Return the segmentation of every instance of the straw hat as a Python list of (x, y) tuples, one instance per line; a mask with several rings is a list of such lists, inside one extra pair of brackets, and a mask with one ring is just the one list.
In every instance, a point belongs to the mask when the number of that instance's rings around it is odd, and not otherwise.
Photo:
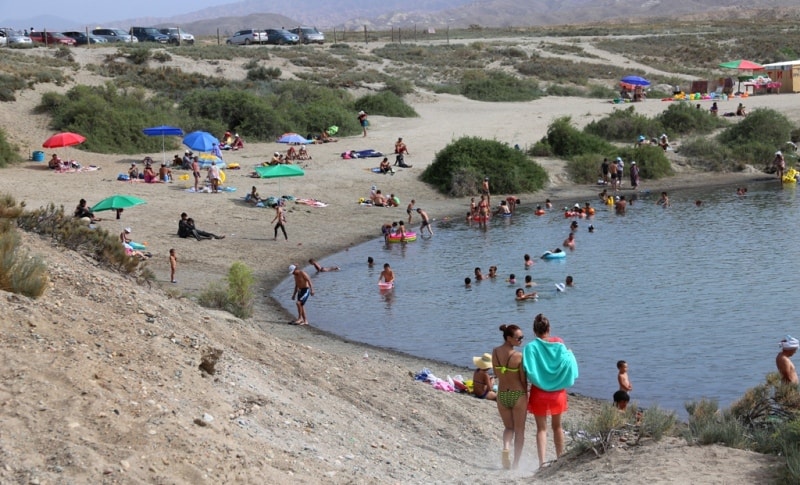
[(473, 362), (476, 367), (480, 369), (484, 369), (484, 370), (492, 368), (492, 357), (489, 353), (485, 353), (479, 357), (473, 357)]

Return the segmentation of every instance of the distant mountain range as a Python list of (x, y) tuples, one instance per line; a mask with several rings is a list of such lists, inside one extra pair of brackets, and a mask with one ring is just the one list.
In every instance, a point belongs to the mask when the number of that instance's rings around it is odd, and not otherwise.
[[(481, 0), (384, 0), (380, 1), (342, 0), (243, 0), (167, 18), (147, 17), (102, 22), (97, 24), (125, 28), (135, 25), (150, 26), (180, 25), (184, 29), (199, 35), (213, 35), (219, 30), (223, 36), (243, 28), (289, 27), (299, 25), (314, 25), (323, 29), (359, 29), (365, 26), (376, 31), (395, 27), (445, 27), (462, 28), (471, 26), (492, 27), (517, 27), (619, 21), (648, 18), (723, 19), (786, 16), (797, 17), (800, 8), (795, 0), (751, 0), (745, 4), (738, 0)], [(53, 29), (84, 28), (73, 22), (48, 16), (34, 18), (0, 21), (0, 25), (47, 27)]]

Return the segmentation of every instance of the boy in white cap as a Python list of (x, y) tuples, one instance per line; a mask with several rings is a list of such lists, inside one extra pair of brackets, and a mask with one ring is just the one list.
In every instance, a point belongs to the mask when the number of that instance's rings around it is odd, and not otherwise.
[(781, 376), (783, 383), (798, 385), (798, 376), (794, 365), (790, 359), (797, 351), (800, 346), (800, 342), (799, 340), (788, 335), (780, 342), (781, 351), (776, 358), (776, 365)]

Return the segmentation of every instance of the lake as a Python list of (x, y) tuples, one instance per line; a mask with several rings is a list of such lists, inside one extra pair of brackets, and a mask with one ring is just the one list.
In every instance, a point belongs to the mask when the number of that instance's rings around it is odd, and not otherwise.
[[(532, 321), (537, 312), (549, 317), (553, 335), (562, 337), (579, 362), (580, 376), (572, 392), (610, 400), (616, 388), (616, 361), (626, 359), (633, 388), (632, 399), (644, 405), (655, 404), (684, 413), (684, 402), (702, 397), (716, 399), (725, 407), (774, 370), (779, 341), (786, 334), (800, 335), (794, 309), (794, 293), (800, 286), (800, 264), (794, 260), (794, 249), (800, 246), (797, 219), (800, 209), (796, 187), (781, 188), (777, 182), (751, 185), (745, 198), (737, 196), (733, 187), (682, 191), (671, 196), (672, 208), (656, 206), (657, 194), (641, 193), (623, 217), (597, 199), (589, 200), (598, 212), (592, 219), (579, 219), (575, 249), (562, 260), (545, 261), (538, 258), (546, 250), (560, 246), (569, 233), (570, 222), (557, 207), (542, 216), (534, 216), (531, 203), (519, 208), (512, 218), (494, 218), (485, 229), (458, 219), (434, 221), (434, 238), (386, 246), (380, 238), (319, 261), (324, 265), (340, 265), (342, 271), (317, 274), (307, 266), (317, 294), (308, 301), (307, 312), (312, 325), (345, 338), (471, 368), (473, 359), (503, 342), (498, 326), (514, 322), (525, 331), (526, 342), (533, 338)], [(515, 302), (514, 291), (529, 273), (537, 284), (538, 301)], [(397, 286), (389, 292), (379, 292), (377, 282), (382, 266), (387, 261), (397, 273)], [(293, 315), (297, 312), (290, 298), (294, 282), (289, 277), (272, 293)], [(492, 264), (499, 267), (497, 279), (475, 282), (467, 289), (463, 280), (479, 266), (485, 275)], [(554, 286), (572, 274), (576, 286), (560, 293)], [(537, 262), (529, 269), (524, 268), (523, 254), (528, 253)], [(512, 272), (517, 276), (515, 286), (505, 281)], [(376, 260), (373, 269), (366, 265), (368, 255)], [(398, 219), (404, 211), (391, 212)]]

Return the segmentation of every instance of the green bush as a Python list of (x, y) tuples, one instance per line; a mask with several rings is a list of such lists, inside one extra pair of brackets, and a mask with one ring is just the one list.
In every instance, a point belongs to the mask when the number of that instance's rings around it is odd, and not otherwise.
[(536, 81), (520, 79), (501, 71), (470, 70), (464, 73), (461, 82), (461, 94), (470, 99), (481, 101), (503, 102), (524, 101), (529, 101), (537, 99), (543, 95)]
[(673, 429), (677, 422), (677, 418), (674, 412), (662, 410), (656, 404), (643, 411), (641, 422), (641, 435), (652, 437), (656, 441), (660, 440)]
[(692, 165), (701, 168), (712, 171), (741, 171), (744, 167), (744, 163), (737, 161), (734, 157), (734, 151), (728, 146), (723, 145), (716, 138), (694, 137), (683, 141), (678, 153), (692, 161)]
[(248, 69), (246, 79), (253, 81), (266, 80), (270, 80), (279, 78), (282, 74), (280, 69), (276, 67), (272, 67), (268, 68), (263, 66), (256, 66)]
[[(99, 262), (107, 268), (129, 274), (140, 275), (145, 268), (146, 264), (135, 257), (128, 256), (116, 236), (101, 228), (91, 228), (71, 215), (65, 214), (63, 206), (57, 207), (52, 203), (45, 207), (20, 213), (15, 219), (18, 227), (26, 231), (47, 236), (60, 246), (83, 254)], [(6, 198), (0, 204), (3, 214), (7, 213), (7, 207), (13, 207), (13, 198), (10, 203)]]
[(639, 168), (641, 178), (654, 180), (669, 176), (674, 175), (674, 171), (670, 162), (666, 156), (664, 150), (658, 146), (654, 145), (643, 145), (638, 147), (626, 147), (617, 151), (618, 155), (628, 162), (628, 168), (631, 161), (636, 161)]
[(595, 135), (584, 133), (572, 126), (570, 117), (562, 117), (555, 120), (548, 128), (547, 134), (543, 140), (549, 145), (552, 154), (565, 158), (569, 158), (583, 154), (612, 154), (616, 151), (612, 145)]
[(688, 429), (685, 436), (688, 442), (704, 445), (713, 444), (722, 444), (729, 447), (743, 449), (749, 444), (744, 426), (733, 416), (729, 413), (724, 413), (719, 410), (717, 402), (712, 400), (703, 399), (688, 403), (685, 407), (689, 415)]
[(410, 106), (399, 96), (391, 91), (383, 91), (378, 93), (364, 96), (356, 100), (355, 104), (359, 109), (371, 114), (402, 118), (417, 117), (419, 116), (415, 110)]
[(151, 57), (158, 62), (163, 63), (171, 61), (173, 59), (171, 55), (167, 52), (162, 50), (157, 50), (152, 53)]
[[(583, 184), (594, 184), (602, 176), (601, 171), (601, 163), (603, 158), (609, 158), (598, 154), (581, 154), (569, 159), (566, 163), (566, 170), (569, 177), (574, 183)], [(538, 149), (533, 150), (538, 152)]]
[(225, 309), (228, 303), (228, 290), (221, 282), (217, 281), (208, 284), (205, 289), (202, 290), (198, 296), (198, 304), (206, 308)]
[(421, 180), (434, 186), (441, 192), (456, 196), (474, 195), (478, 193), (484, 177), (490, 177), (492, 193), (531, 193), (541, 189), (547, 181), (547, 174), (539, 165), (527, 158), (523, 152), (496, 141), (482, 139), (475, 137), (463, 137), (448, 145), (437, 154), (432, 164), (427, 167), (421, 176)]
[(795, 126), (786, 116), (772, 109), (758, 108), (751, 112), (737, 123), (731, 126), (718, 135), (717, 140), (731, 150), (739, 161), (765, 167), (771, 166), (774, 152), (790, 140)]
[(647, 138), (657, 137), (663, 130), (663, 126), (660, 122), (651, 119), (637, 112), (633, 105), (623, 109), (616, 109), (609, 115), (603, 118), (591, 122), (584, 128), (584, 132), (590, 134), (612, 141), (634, 143), (639, 135), (643, 135)]
[(228, 286), (227, 293), (228, 308), (231, 313), (238, 317), (243, 319), (251, 317), (253, 313), (254, 295), (253, 287), (255, 280), (252, 270), (243, 263), (238, 261), (233, 263), (229, 270), (227, 277)]
[[(684, 102), (673, 103), (663, 112), (656, 117), (656, 121), (660, 123), (664, 128), (664, 132), (670, 135), (681, 134), (707, 134), (720, 127), (726, 126), (727, 122), (721, 117), (712, 115), (708, 110), (702, 109), (698, 109), (690, 103)], [(653, 136), (658, 136), (656, 131)], [(784, 142), (789, 138), (785, 138)]]
[[(173, 124), (187, 127), (183, 117), (176, 113), (169, 102), (159, 97), (147, 97), (141, 90), (123, 91), (108, 83), (105, 87), (79, 85), (73, 88), (64, 95), (46, 92), (37, 108), (37, 112), (48, 112), (52, 118), (51, 124), (55, 130), (81, 133), (87, 140), (77, 148), (100, 153), (136, 153), (161, 151), (161, 139), (157, 137), (147, 137), (140, 131), (145, 127), (166, 124)], [(173, 139), (168, 143), (176, 143)]]
[(253, 140), (271, 140), (285, 131), (289, 124), (267, 99), (250, 92), (228, 89), (218, 90), (194, 90), (185, 97), (181, 103), (181, 108), (186, 111), (189, 117), (199, 120), (203, 120), (209, 128), (216, 128), (220, 127), (241, 133)]
[(136, 47), (134, 48), (125, 49), (125, 54), (124, 55), (132, 64), (139, 65), (146, 65), (151, 57), (151, 52), (149, 48), (145, 47)]
[(22, 158), (19, 153), (18, 148), (10, 143), (7, 139), (6, 131), (0, 127), (0, 167), (5, 167), (13, 163), (19, 162)]
[(414, 86), (409, 80), (391, 77), (386, 80), (385, 85), (385, 89), (401, 97), (414, 92)]

